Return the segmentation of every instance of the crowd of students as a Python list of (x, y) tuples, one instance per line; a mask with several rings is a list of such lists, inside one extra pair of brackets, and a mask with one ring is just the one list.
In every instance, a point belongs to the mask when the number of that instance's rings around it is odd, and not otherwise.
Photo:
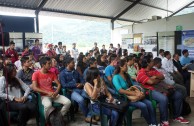
[[(105, 44), (100, 51), (95, 42), (94, 47), (88, 52), (85, 55), (76, 49), (76, 43), (71, 44), (73, 45), (71, 52), (66, 52), (66, 47), (62, 45), (62, 41), (58, 43), (58, 47), (54, 48), (52, 44), (48, 44), (48, 49), (43, 53), (40, 48), (38, 39), (37, 39), (33, 48), (29, 51), (29, 47), (25, 47), (24, 51), (21, 56), (15, 51), (15, 42), (10, 42), (10, 47), (6, 50), (5, 54), (1, 59), (2, 76), (0, 78), (0, 100), (7, 100), (8, 110), (11, 111), (19, 111), (19, 126), (25, 126), (27, 121), (31, 116), (35, 115), (37, 111), (36, 104), (31, 100), (30, 93), (40, 93), (45, 115), (53, 109), (52, 105), (52, 101), (62, 104), (61, 113), (63, 116), (68, 112), (73, 100), (78, 105), (84, 116), (86, 122), (90, 122), (92, 116), (91, 111), (100, 114), (100, 108), (97, 99), (102, 95), (106, 95), (110, 102), (115, 101), (113, 96), (119, 94), (126, 95), (129, 99), (129, 105), (140, 109), (144, 118), (148, 126), (155, 126), (159, 125), (164, 126), (169, 126), (168, 107), (169, 101), (172, 102), (173, 108), (173, 120), (182, 123), (188, 123), (190, 122), (181, 116), (183, 102), (189, 94), (189, 77), (187, 69), (187, 65), (190, 61), (188, 55), (188, 50), (183, 50), (183, 56), (180, 63), (178, 54), (174, 54), (172, 59), (169, 51), (164, 51), (162, 48), (159, 52), (159, 56), (153, 59), (153, 55), (150, 53), (146, 55), (143, 48), (139, 54), (128, 54), (127, 50), (123, 50), (123, 54), (119, 43), (116, 49), (111, 43), (108, 52), (105, 48)], [(109, 122), (111, 126), (122, 125), (122, 123), (118, 123), (124, 118), (116, 111), (103, 107), (102, 112), (111, 117), (111, 121)], [(152, 99), (156, 101), (159, 105), (160, 115), (160, 122), (157, 122), (156, 117), (156, 112), (150, 100), (144, 95), (148, 95), (143, 92), (139, 92), (139, 88), (151, 90)], [(155, 86), (160, 83), (165, 83), (174, 86), (175, 90), (172, 95), (168, 96), (158, 91)], [(68, 91), (66, 96), (59, 94), (62, 87)], [(97, 118), (92, 120), (92, 124), (97, 124), (98, 120)], [(90, 104), (86, 104), (85, 99), (90, 99)], [(52, 83), (56, 83), (56, 88), (53, 88)], [(138, 99), (131, 99), (137, 95)], [(135, 90), (129, 90), (132, 86)], [(92, 111), (89, 106), (93, 109)]]

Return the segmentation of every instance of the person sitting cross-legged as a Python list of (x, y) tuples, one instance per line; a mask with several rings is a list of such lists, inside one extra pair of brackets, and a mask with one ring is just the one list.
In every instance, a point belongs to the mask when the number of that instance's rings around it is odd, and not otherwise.
[[(49, 111), (53, 109), (52, 104), (52, 102), (54, 102), (62, 104), (63, 106), (60, 111), (62, 115), (65, 115), (69, 109), (71, 105), (71, 101), (69, 99), (62, 95), (59, 95), (59, 92), (61, 88), (61, 85), (57, 78), (57, 76), (53, 73), (48, 70), (51, 68), (51, 58), (47, 57), (42, 57), (40, 60), (40, 64), (42, 68), (38, 71), (35, 72), (32, 77), (32, 87), (35, 92), (39, 92), (41, 95), (42, 103), (44, 107), (44, 114), (47, 115), (49, 115)], [(52, 84), (53, 80), (56, 84), (58, 89), (54, 90)], [(44, 117), (48, 118), (46, 116)]]

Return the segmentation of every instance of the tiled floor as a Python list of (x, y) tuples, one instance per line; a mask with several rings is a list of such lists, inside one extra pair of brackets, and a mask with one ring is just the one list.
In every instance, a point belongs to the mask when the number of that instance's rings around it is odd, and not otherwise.
[[(185, 117), (186, 119), (190, 120), (190, 123), (188, 124), (181, 124), (177, 122), (175, 122), (172, 120), (170, 120), (170, 126), (194, 126), (194, 98), (189, 98), (188, 101), (190, 104), (192, 111), (192, 112), (189, 116)], [(140, 112), (139, 110), (135, 110), (133, 113), (133, 118), (132, 122), (133, 126), (147, 126), (147, 124), (145, 122), (144, 118), (140, 117)], [(73, 122), (74, 121), (69, 122), (68, 126), (88, 126), (90, 125), (84, 122), (84, 118), (81, 113), (79, 113), (75, 115), (75, 119), (77, 119)], [(33, 124), (27, 126), (36, 126), (35, 121), (34, 119), (32, 122)], [(159, 112), (157, 112), (157, 117), (159, 122)]]

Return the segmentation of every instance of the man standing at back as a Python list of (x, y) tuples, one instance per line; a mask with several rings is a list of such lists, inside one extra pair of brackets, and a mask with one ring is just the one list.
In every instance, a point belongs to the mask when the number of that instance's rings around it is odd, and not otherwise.
[(37, 38), (35, 41), (35, 44), (33, 48), (32, 47), (32, 51), (35, 61), (38, 61), (38, 58), (41, 53), (41, 50), (39, 46), (39, 40)]
[(74, 62), (76, 63), (77, 61), (78, 55), (79, 57), (79, 52), (77, 48), (76, 47), (76, 43), (73, 43), (72, 46), (73, 46), (70, 53), (71, 57), (74, 58)]
[(16, 50), (13, 48), (15, 48), (15, 44), (12, 40), (9, 44), (11, 46), (6, 50), (5, 54), (6, 56), (10, 56), (11, 58), (12, 63), (15, 63), (18, 59), (18, 54)]

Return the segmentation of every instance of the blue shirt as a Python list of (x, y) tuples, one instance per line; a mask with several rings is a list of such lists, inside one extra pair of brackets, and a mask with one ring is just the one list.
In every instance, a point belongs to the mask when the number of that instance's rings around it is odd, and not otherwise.
[[(124, 80), (122, 76), (119, 75), (121, 74), (116, 74), (115, 76), (114, 74), (113, 80), (113, 84), (117, 91), (121, 90), (119, 89), (124, 89), (125, 90), (129, 88), (129, 85), (126, 80)], [(130, 80), (132, 85), (133, 85), (133, 81), (132, 83), (131, 78)]]
[(76, 83), (82, 83), (82, 84), (84, 83), (84, 79), (83, 78), (79, 73), (79, 72), (75, 70), (71, 71), (65, 68), (59, 75), (59, 79), (62, 87), (65, 88), (76, 88)]
[(189, 57), (181, 56), (180, 61), (181, 65), (184, 66), (192, 61), (191, 60)]
[(111, 76), (112, 77), (114, 73), (115, 69), (115, 67), (110, 65), (106, 67), (105, 70), (105, 75), (106, 77)]

